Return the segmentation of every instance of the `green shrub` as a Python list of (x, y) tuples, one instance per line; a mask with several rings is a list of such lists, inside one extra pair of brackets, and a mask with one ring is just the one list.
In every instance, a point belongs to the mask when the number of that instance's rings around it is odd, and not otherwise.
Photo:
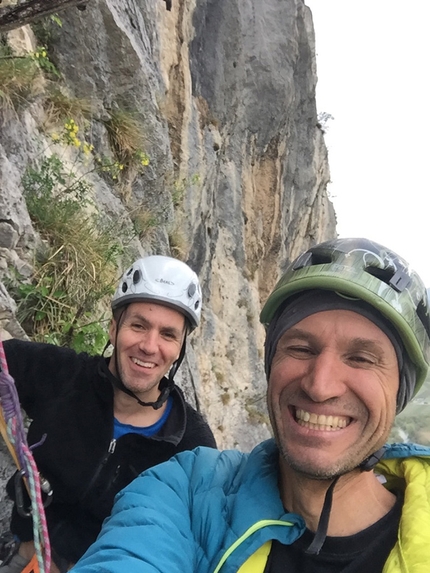
[[(39, 167), (32, 167), (27, 170), (22, 182), (29, 214), (46, 247), (38, 256), (35, 262), (35, 273), (30, 284), (23, 283), (21, 278), (17, 276), (12, 287), (12, 293), (18, 304), (18, 318), (29, 336), (36, 340), (48, 341), (94, 352), (100, 352), (101, 341), (106, 339), (101, 322), (105, 320), (101, 304), (113, 293), (118, 274), (116, 260), (122, 249), (118, 240), (118, 229), (102, 224), (98, 216), (91, 212), (90, 185), (74, 172), (67, 169), (60, 157), (53, 155), (42, 161)], [(94, 322), (95, 313), (100, 319)]]

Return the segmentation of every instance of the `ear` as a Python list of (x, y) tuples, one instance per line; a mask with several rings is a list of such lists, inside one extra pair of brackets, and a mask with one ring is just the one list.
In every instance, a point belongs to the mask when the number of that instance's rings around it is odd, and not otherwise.
[(115, 346), (115, 342), (117, 329), (117, 324), (114, 318), (112, 318), (110, 323), (109, 330), (109, 339), (112, 346)]

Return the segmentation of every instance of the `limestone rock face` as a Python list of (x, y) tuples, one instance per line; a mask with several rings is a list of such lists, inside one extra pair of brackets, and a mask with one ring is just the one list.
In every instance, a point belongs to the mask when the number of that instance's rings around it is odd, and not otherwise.
[[(158, 218), (152, 236), (133, 241), (134, 254), (173, 254), (187, 261), (200, 276), (204, 297), (202, 324), (189, 340), (187, 356), (177, 379), (208, 419), (220, 447), (249, 449), (270, 435), (265, 405), (266, 384), (263, 366), (264, 329), (259, 323), (259, 310), (286, 263), (310, 245), (335, 236), (335, 215), (325, 188), (329, 180), (327, 152), (317, 121), (315, 94), (316, 77), (314, 36), (310, 11), (301, 0), (174, 0), (171, 12), (162, 0), (92, 0), (83, 12), (73, 9), (61, 13), (62, 28), (50, 38), (49, 53), (72, 95), (90, 100), (94, 111), (90, 129), (96, 149), (109, 149), (108, 135), (102, 121), (113, 109), (133, 109), (143, 126), (144, 149), (151, 161), (146, 169), (119, 189), (96, 174), (90, 176), (99, 209), (110, 217), (128, 217), (133, 210), (144, 207)], [(0, 136), (0, 279), (13, 269), (25, 269), (30, 276), (36, 237), (21, 192), (21, 178), (27, 165), (50, 145), (40, 125), (45, 110), (38, 100), (12, 117), (5, 116)], [(11, 300), (5, 295), (0, 297), (0, 320), (5, 331), (14, 336), (21, 333)]]

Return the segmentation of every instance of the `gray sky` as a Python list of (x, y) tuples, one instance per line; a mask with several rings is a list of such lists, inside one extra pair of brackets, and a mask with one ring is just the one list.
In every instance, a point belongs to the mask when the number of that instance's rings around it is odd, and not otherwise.
[(430, 287), (430, 230), (428, 220), (430, 201), (429, 165), (430, 161), (430, 116), (429, 112), (430, 92), (429, 68), (430, 64), (430, 0), (413, 0), (406, 2), (398, 0), (304, 0), (313, 13), (316, 42), (318, 83), (317, 88), (317, 107), (319, 112), (327, 112), (335, 118), (329, 122), (325, 139), (328, 147), (332, 182), (328, 188), (338, 217), (337, 229), (340, 236), (362, 236), (378, 241), (403, 256), (422, 277), (426, 285)]

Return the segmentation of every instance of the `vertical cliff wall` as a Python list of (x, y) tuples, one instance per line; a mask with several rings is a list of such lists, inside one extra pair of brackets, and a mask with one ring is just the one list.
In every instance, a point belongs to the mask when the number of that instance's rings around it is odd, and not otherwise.
[[(73, 9), (61, 13), (62, 28), (52, 25), (48, 40), (49, 57), (62, 74), (62, 83), (70, 95), (90, 101), (92, 112), (84, 131), (96, 151), (110, 153), (106, 118), (117, 109), (133, 110), (142, 126), (143, 149), (150, 159), (148, 167), (116, 185), (94, 170), (89, 177), (99, 211), (112, 220), (129, 220), (137, 209), (144, 209), (157, 220), (150, 233), (134, 238), (129, 247), (133, 255), (154, 253), (179, 255), (195, 269), (202, 281), (204, 300), (203, 323), (192, 337), (179, 380), (207, 417), (221, 446), (248, 449), (269, 434), (264, 402), (265, 382), (262, 362), (264, 333), (258, 319), (260, 308), (285, 263), (310, 244), (335, 236), (335, 215), (325, 189), (329, 178), (326, 147), (317, 122), (315, 95), (316, 75), (314, 37), (311, 15), (302, 0), (174, 0), (171, 12), (161, 0), (91, 0), (84, 12)], [(52, 139), (44, 126), (47, 110), (44, 85), (28, 104), (10, 114), (0, 110), (3, 122), (0, 137), (0, 279), (16, 269), (24, 276), (31, 278), (34, 250), (38, 242), (23, 199), (21, 179), (29, 164), (52, 152)], [(19, 336), (23, 334), (15, 318), (15, 307), (4, 285), (0, 285), (0, 319), (4, 336)], [(15, 49), (33, 51), (37, 42), (31, 30), (23, 28), (8, 36)], [(73, 149), (67, 149), (66, 160), (77, 163)]]

